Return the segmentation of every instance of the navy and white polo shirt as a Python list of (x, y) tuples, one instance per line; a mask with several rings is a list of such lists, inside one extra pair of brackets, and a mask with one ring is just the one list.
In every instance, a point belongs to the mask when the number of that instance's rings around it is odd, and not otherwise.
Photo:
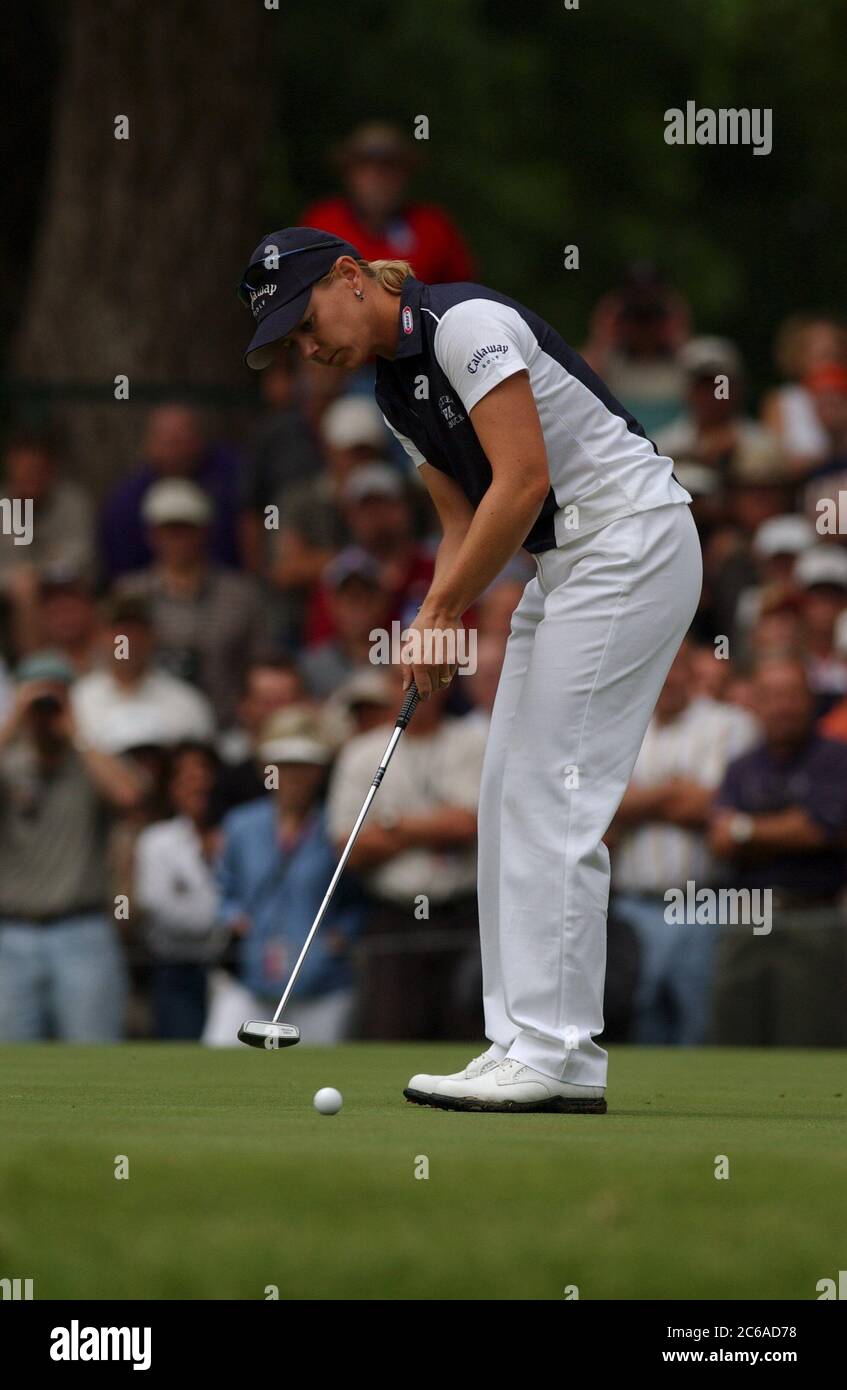
[(690, 495), (676, 480), (671, 459), (659, 454), (636, 419), (615, 399), (585, 361), (543, 319), (514, 300), (473, 283), (428, 285), (410, 276), (403, 284), (397, 349), (394, 360), (377, 358), (376, 400), (388, 425), (417, 465), (426, 462), (453, 478), (475, 509), (492, 481), (492, 470), (469, 419), (470, 410), (493, 387), (519, 370), (527, 370), (544, 434), (551, 486), (540, 513), (522, 545), (533, 554), (568, 544), (620, 518), (668, 504), (692, 502)]

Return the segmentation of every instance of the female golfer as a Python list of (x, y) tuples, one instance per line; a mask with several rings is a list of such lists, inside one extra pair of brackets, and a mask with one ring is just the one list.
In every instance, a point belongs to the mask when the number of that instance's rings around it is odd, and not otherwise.
[[(297, 345), (306, 360), (354, 369), (377, 357), (376, 398), (388, 424), (421, 472), (443, 526), (434, 577), (414, 625), (424, 639), (435, 632), (457, 636), (461, 616), (522, 546), (537, 565), (514, 612), (492, 716), (483, 770), (478, 819), (478, 887), (487, 1050), (454, 1075), (412, 1077), (404, 1095), (416, 1103), (460, 1110), (605, 1112), (607, 1055), (594, 1039), (602, 1032), (610, 856), (602, 839), (624, 794), (660, 689), (698, 605), (702, 576), (700, 548), (687, 494), (637, 422), (549, 324), (512, 299), (477, 284), (424, 285), (404, 262), (364, 262), (351, 244), (314, 229), (289, 228), (267, 237), (252, 258), (240, 290), (257, 323), (245, 360), (255, 369), (266, 365), (284, 340)], [(451, 680), (455, 667), (422, 663), (407, 668), (423, 698)]]

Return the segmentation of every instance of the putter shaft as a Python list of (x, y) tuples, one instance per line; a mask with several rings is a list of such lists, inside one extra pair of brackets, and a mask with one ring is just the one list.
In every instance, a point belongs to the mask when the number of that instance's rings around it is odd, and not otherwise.
[(397, 717), (391, 737), (323, 900), (292, 971), (272, 1021), (278, 1023), (289, 998), (312, 941), (329, 906), (339, 879), (348, 859), (360, 829), (390, 761), (399, 738), (406, 727), (419, 701), (419, 694), (414, 681), (409, 688), (402, 708)]

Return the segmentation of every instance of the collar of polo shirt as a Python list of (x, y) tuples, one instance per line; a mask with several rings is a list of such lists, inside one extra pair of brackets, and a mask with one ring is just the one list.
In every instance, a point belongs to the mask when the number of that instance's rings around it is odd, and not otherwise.
[[(395, 359), (411, 356), (420, 353), (422, 349), (421, 332), (421, 315), (420, 302), (424, 286), (422, 282), (410, 276), (403, 283), (400, 295), (400, 309), (397, 345), (395, 353)], [(411, 327), (407, 327), (409, 315), (411, 315)]]

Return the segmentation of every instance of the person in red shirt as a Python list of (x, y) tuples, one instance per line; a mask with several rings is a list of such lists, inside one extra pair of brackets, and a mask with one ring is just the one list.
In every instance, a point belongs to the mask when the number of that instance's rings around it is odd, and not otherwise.
[(462, 236), (448, 215), (437, 205), (415, 202), (408, 197), (409, 179), (421, 160), (417, 147), (397, 128), (389, 124), (371, 123), (357, 127), (339, 149), (337, 157), (344, 189), (343, 195), (319, 200), (305, 209), (300, 224), (335, 234), (355, 244), (367, 260), (398, 259), (409, 261), (417, 278), (432, 284), (474, 280), (475, 265)]

